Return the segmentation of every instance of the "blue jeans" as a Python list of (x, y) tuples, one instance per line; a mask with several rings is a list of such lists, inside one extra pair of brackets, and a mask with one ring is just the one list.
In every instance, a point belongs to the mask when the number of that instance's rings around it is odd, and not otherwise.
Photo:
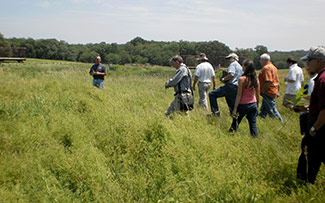
[(225, 85), (220, 87), (210, 92), (209, 95), (210, 105), (212, 113), (216, 113), (219, 112), (217, 98), (221, 97), (225, 97), (227, 104), (231, 114), (234, 107), (235, 102), (237, 93), (237, 86), (231, 84), (227, 84)]
[(260, 95), (264, 98), (263, 99), (262, 104), (260, 110), (259, 116), (263, 117), (261, 118), (266, 118), (267, 114), (268, 115), (273, 118), (276, 117), (282, 122), (283, 120), (279, 112), (276, 107), (276, 105), (275, 98), (273, 98), (264, 93)]
[(94, 86), (98, 88), (103, 89), (104, 85), (104, 80), (100, 79), (93, 79), (93, 86)]
[(247, 119), (248, 120), (250, 132), (252, 137), (257, 137), (258, 135), (256, 124), (256, 118), (258, 113), (258, 109), (256, 101), (255, 103), (243, 104), (239, 104), (238, 107), (237, 111), (239, 114), (239, 115), (236, 121), (232, 123), (231, 128), (231, 130), (237, 131), (238, 127), (245, 115)]

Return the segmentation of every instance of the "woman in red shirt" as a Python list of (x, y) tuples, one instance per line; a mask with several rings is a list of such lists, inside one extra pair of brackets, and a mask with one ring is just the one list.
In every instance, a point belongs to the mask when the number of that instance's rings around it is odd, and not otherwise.
[(234, 109), (232, 113), (233, 117), (237, 118), (237, 122), (233, 122), (233, 123), (230, 129), (230, 132), (237, 131), (239, 124), (245, 115), (249, 123), (250, 132), (252, 137), (256, 137), (258, 136), (256, 124), (256, 119), (258, 111), (259, 93), (260, 88), (255, 69), (253, 62), (249, 60), (245, 60), (243, 64), (243, 69), (244, 73), (238, 80), (238, 87), (236, 99)]

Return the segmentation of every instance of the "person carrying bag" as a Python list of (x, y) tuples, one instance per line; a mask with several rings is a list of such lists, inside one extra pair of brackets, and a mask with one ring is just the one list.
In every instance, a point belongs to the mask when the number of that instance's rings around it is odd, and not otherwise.
[[(181, 111), (186, 112), (193, 109), (194, 105), (193, 91), (191, 86), (192, 78), (192, 74), (184, 63), (182, 57), (178, 55), (175, 55), (171, 60), (171, 65), (176, 69), (176, 73), (172, 79), (165, 83), (165, 88), (174, 87), (175, 92), (173, 101), (168, 108), (166, 115), (169, 119), (171, 115), (171, 114), (177, 111)], [(190, 92), (192, 94), (192, 98), (190, 94)]]

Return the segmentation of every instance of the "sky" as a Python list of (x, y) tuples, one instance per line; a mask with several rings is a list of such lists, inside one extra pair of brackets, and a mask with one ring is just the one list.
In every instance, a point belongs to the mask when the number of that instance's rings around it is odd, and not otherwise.
[(75, 44), (98, 43), (102, 42), (123, 44), (137, 37), (148, 40), (163, 41), (212, 41), (216, 40), (227, 45), (233, 50), (237, 48), (253, 48), (258, 45), (264, 45), (271, 51), (307, 50), (312, 46), (325, 45), (325, 0), (186, 0), (121, 0), (117, 1), (109, 0), (0, 0), (0, 32), (7, 38), (22, 38), (45, 39), (53, 38)]

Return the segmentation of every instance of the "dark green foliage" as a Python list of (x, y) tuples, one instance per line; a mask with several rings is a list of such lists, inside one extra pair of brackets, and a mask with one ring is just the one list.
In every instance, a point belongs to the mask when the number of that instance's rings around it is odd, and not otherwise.
[[(260, 59), (259, 58), (261, 54), (270, 52), (264, 45), (258, 45), (254, 48), (230, 50), (229, 46), (217, 41), (195, 42), (184, 41), (174, 42), (168, 42), (150, 41), (137, 37), (125, 44), (115, 44), (117, 43), (108, 44), (104, 42), (96, 43), (92, 43), (84, 45), (79, 44), (77, 45), (69, 44), (64, 41), (59, 41), (55, 39), (42, 39), (36, 40), (29, 38), (15, 38), (5, 39), (0, 32), (0, 46), (21, 46), (27, 48), (26, 57), (32, 58), (49, 59), (86, 62), (93, 63), (96, 55), (101, 55), (103, 63), (114, 64), (128, 64), (132, 63), (143, 64), (147, 64), (169, 66), (169, 60), (172, 56), (177, 54), (185, 56), (188, 55), (197, 55), (203, 52), (207, 55), (211, 64), (216, 67), (220, 64), (223, 67), (228, 66), (227, 61), (223, 58), (231, 52), (236, 52), (240, 57), (240, 63), (245, 59), (253, 60), (258, 70), (261, 69)], [(300, 66), (304, 66), (303, 62), (299, 60), (306, 52), (302, 50), (298, 51), (284, 52), (275, 51), (270, 53), (272, 62), (279, 69), (287, 69), (286, 59), (291, 55), (297, 59)], [(185, 59), (187, 65), (192, 66), (197, 65), (194, 56), (190, 56)], [(4, 51), (0, 49), (0, 55), (11, 55), (11, 50)]]

